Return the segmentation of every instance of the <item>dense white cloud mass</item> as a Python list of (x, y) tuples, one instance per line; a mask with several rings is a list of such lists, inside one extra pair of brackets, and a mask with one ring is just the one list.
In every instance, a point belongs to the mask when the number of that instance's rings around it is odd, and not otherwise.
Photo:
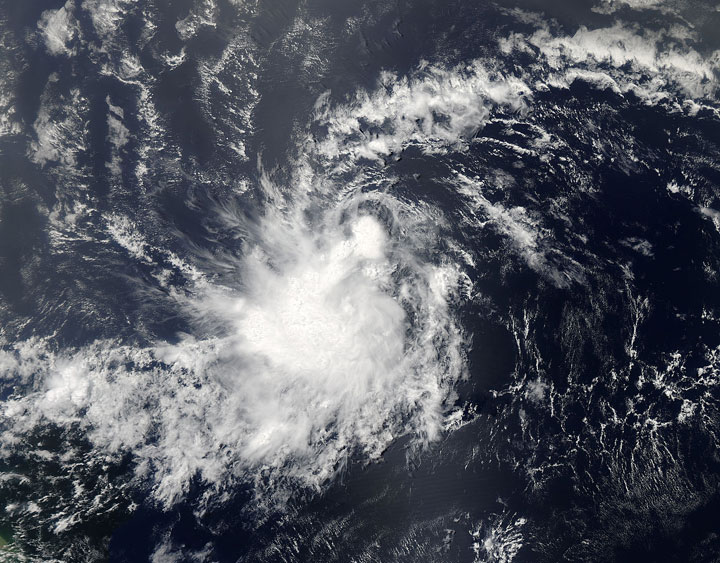
[(61, 166), (71, 171), (75, 168), (78, 154), (87, 148), (86, 141), (87, 132), (85, 119), (87, 115), (89, 104), (87, 99), (83, 97), (77, 89), (71, 91), (67, 97), (63, 96), (62, 105), (58, 105), (47, 103), (48, 99), (56, 93), (55, 86), (59, 78), (56, 74), (51, 75), (42, 98), (42, 103), (36, 119), (33, 124), (34, 138), (29, 147), (29, 156), (31, 160), (40, 165)]
[[(439, 239), (446, 217), (428, 202), (403, 200), (384, 188), (392, 180), (379, 171), (385, 158), (412, 146), (429, 155), (465, 151), (480, 139), (483, 127), (499, 116), (531, 120), (537, 94), (549, 88), (567, 88), (576, 80), (623, 95), (633, 93), (649, 104), (672, 102), (693, 112), (717, 91), (718, 52), (703, 56), (694, 47), (692, 31), (682, 27), (658, 33), (619, 24), (562, 35), (551, 25), (525, 15), (536, 30), (502, 37), (499, 47), (505, 56), (532, 55), (531, 65), (512, 67), (479, 59), (455, 66), (422, 62), (406, 76), (383, 72), (375, 88), (334, 104), (329, 93), (319, 98), (310, 124), (316, 135), (297, 138), (290, 185), (278, 186), (262, 174), (257, 191), (269, 201), (263, 216), (251, 223), (230, 205), (207, 210), (245, 242), (242, 255), (182, 256), (148, 243), (139, 225), (119, 213), (107, 214), (100, 221), (106, 239), (152, 272), (152, 277), (191, 322), (192, 334), (180, 334), (174, 342), (155, 341), (141, 346), (126, 342), (99, 341), (79, 349), (57, 351), (50, 340), (24, 341), (0, 356), (0, 373), (21, 382), (26, 391), (2, 403), (2, 415), (8, 423), (0, 451), (9, 455), (21, 436), (46, 423), (82, 430), (100, 456), (131, 452), (138, 483), (149, 483), (157, 500), (169, 506), (184, 497), (194, 476), (219, 491), (237, 479), (253, 483), (263, 501), (281, 503), (293, 483), (316, 489), (328, 483), (353, 453), (374, 460), (399, 436), (411, 435), (417, 445), (437, 439), (459, 416), (449, 417), (455, 383), (464, 376), (466, 341), (455, 310), (473, 288), (459, 263), (479, 260), (473, 249), (457, 249)], [(469, 230), (492, 227), (525, 264), (561, 288), (583, 278), (569, 258), (558, 268), (552, 237), (534, 210), (490, 199), (485, 191), (492, 178), (471, 177), (458, 170), (440, 183), (456, 195)], [(63, 99), (53, 93), (54, 76), (42, 97), (28, 154), (40, 167), (63, 167), (67, 173), (51, 221), (70, 230), (93, 203), (77, 204), (76, 192), (81, 186), (71, 173), (85, 147), (88, 100), (76, 89)], [(258, 64), (239, 37), (218, 60), (198, 63), (203, 110), (211, 115), (210, 92), (229, 107), (239, 97), (233, 123), (218, 133), (244, 163), (250, 159), (244, 145), (258, 98), (253, 81)], [(123, 58), (107, 61), (102, 47), (93, 48), (103, 72), (137, 88), (139, 129), (146, 144), (139, 148), (134, 172), (141, 181), (156, 158), (173, 150), (161, 145), (164, 125), (152, 101), (152, 83), (138, 58), (122, 49)], [(38, 26), (50, 54), (70, 54), (76, 23), (69, 5), (43, 14)], [(131, 136), (124, 109), (107, 97), (106, 138), (112, 152), (106, 167), (118, 176)], [(478, 560), (500, 553), (509, 560), (520, 547), (523, 521), (476, 533)], [(80, 4), (100, 37), (117, 42), (125, 1), (86, 0)], [(182, 40), (191, 40), (203, 26), (215, 26), (216, 3), (206, 1), (174, 27)], [(534, 154), (550, 146), (549, 135), (536, 126), (538, 138), (525, 146), (505, 145), (521, 154)], [(161, 56), (171, 70), (186, 60), (184, 50)], [(237, 280), (219, 282), (212, 274), (231, 268), (240, 273)], [(540, 404), (546, 392), (539, 378), (531, 396)], [(718, 224), (716, 211), (704, 206), (699, 211)], [(168, 281), (176, 274), (185, 282), (181, 290)]]
[(123, 22), (128, 6), (132, 5), (132, 0), (83, 0), (81, 6), (89, 15), (96, 31), (100, 37), (106, 36), (115, 32)]
[[(383, 73), (377, 87), (334, 106), (323, 96), (316, 105), (315, 123), (324, 133), (296, 162), (293, 189), (278, 187), (264, 177), (264, 191), (273, 205), (257, 225), (247, 225), (229, 209), (217, 209), (218, 215), (248, 233), (248, 248), (237, 266), (242, 275), (233, 287), (215, 285), (196, 267), (170, 253), (165, 257), (190, 283), (190, 293), (171, 292), (204, 336), (183, 335), (178, 342), (141, 347), (103, 341), (76, 351), (53, 352), (40, 340), (4, 357), (9, 373), (27, 374), (28, 361), (36, 368), (35, 391), (4, 403), (4, 415), (14, 421), (10, 433), (17, 435), (44, 421), (81, 427), (100, 451), (133, 451), (138, 479), (150, 479), (157, 499), (169, 504), (181, 498), (194, 474), (219, 488), (231, 477), (253, 480), (268, 493), (286, 478), (316, 488), (333, 476), (353, 451), (373, 459), (398, 436), (410, 432), (422, 441), (435, 439), (440, 433), (454, 382), (463, 375), (463, 336), (451, 310), (467, 281), (452, 259), (428, 261), (426, 249), (438, 243), (436, 225), (444, 220), (435, 209), (403, 202), (384, 192), (362, 193), (363, 178), (382, 158), (414, 144), (427, 153), (464, 150), (497, 110), (521, 116), (532, 112), (532, 76), (519, 78), (492, 71), (480, 60), (452, 68), (424, 63), (407, 78)], [(688, 96), (702, 97), (715, 87), (713, 64), (690, 49), (661, 51), (660, 36), (616, 26), (608, 30), (579, 29), (572, 37), (555, 36), (545, 27), (528, 36), (513, 35), (501, 42), (503, 50), (539, 52), (551, 72), (548, 83), (579, 78), (624, 93), (640, 75), (655, 93), (676, 89)], [(537, 270), (561, 286), (568, 283), (567, 274), (558, 273), (548, 259), (540, 225), (526, 210), (489, 202), (477, 181), (459, 174), (453, 186), (476, 214), (477, 228), (489, 223)], [(35, 124), (37, 138), (31, 157), (40, 164), (60, 161), (72, 166), (74, 152), (65, 150), (68, 124), (53, 119), (44, 105)], [(154, 264), (148, 245), (127, 219), (115, 216), (108, 224), (108, 234), (141, 263)], [(45, 14), (40, 24), (51, 52), (62, 52), (71, 36), (65, 9)], [(86, 2), (97, 30), (110, 34), (117, 25), (118, 3)], [(108, 101), (108, 137), (117, 152), (128, 142), (122, 109)], [(356, 182), (338, 191), (339, 176), (350, 171)], [(165, 284), (171, 272), (156, 268), (156, 278)], [(383, 220), (372, 209), (384, 208)]]
[[(154, 477), (156, 498), (170, 504), (178, 499), (195, 473), (219, 487), (229, 476), (276, 479), (290, 477), (307, 486), (316, 487), (332, 476), (350, 453), (358, 449), (373, 458), (395, 438), (411, 429), (422, 441), (437, 437), (452, 381), (462, 374), (461, 338), (448, 309), (459, 274), (453, 267), (420, 266), (410, 279), (393, 280), (400, 268), (414, 268), (392, 253), (384, 227), (369, 215), (360, 215), (342, 225), (330, 225), (320, 241), (298, 227), (270, 225), (275, 243), (283, 244), (280, 253), (270, 257), (258, 247), (244, 259), (244, 292), (215, 287), (187, 301), (200, 323), (219, 323), (218, 337), (200, 340), (187, 335), (177, 344), (162, 344), (140, 349), (104, 341), (75, 352), (51, 353), (40, 343), (17, 354), (47, 358), (37, 374), (39, 391), (4, 404), (4, 416), (14, 420), (12, 434), (22, 433), (45, 420), (60, 425), (81, 424), (96, 447), (111, 452), (130, 450), (138, 460), (138, 477)], [(14, 375), (27, 368), (24, 356), (5, 355), (4, 363)]]
[(68, 1), (66, 5), (56, 10), (48, 10), (43, 13), (38, 24), (38, 28), (43, 36), (47, 50), (52, 54), (57, 55), (59, 54), (70, 55), (72, 51), (69, 46), (70, 41), (74, 38), (76, 32), (75, 28), (76, 24), (72, 11), (73, 7), (72, 2)]

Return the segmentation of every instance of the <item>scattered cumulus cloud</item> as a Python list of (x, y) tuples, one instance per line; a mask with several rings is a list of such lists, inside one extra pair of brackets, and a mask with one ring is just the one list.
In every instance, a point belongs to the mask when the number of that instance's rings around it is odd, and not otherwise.
[(345, 156), (375, 160), (401, 150), (411, 144), (417, 144), (427, 152), (443, 151), (468, 141), (486, 122), (493, 108), (504, 107), (509, 111), (520, 112), (527, 108), (527, 98), (530, 94), (530, 88), (520, 79), (501, 75), (491, 75), (479, 60), (450, 69), (424, 63), (410, 76), (400, 77), (388, 72), (382, 75), (377, 89), (372, 92), (361, 91), (349, 103), (331, 107), (327, 102), (327, 97), (321, 98), (316, 107), (318, 123), (327, 128), (327, 134), (318, 147), (319, 152), (330, 159)]
[[(530, 34), (512, 33), (500, 40), (500, 50), (508, 54), (519, 52), (539, 54), (541, 58), (535, 71), (542, 81), (555, 86), (568, 85), (578, 78), (587, 80), (602, 88), (608, 87), (619, 93), (632, 92), (649, 103), (655, 103), (677, 96), (689, 99), (712, 98), (717, 90), (717, 69), (720, 53), (716, 51), (706, 56), (700, 54), (694, 47), (692, 30), (679, 26), (660, 31), (644, 30), (622, 23), (615, 23), (611, 27), (591, 29), (581, 25), (573, 35), (558, 34), (548, 23), (540, 22), (536, 31)], [(547, 66), (547, 71), (541, 69), (542, 64)]]

